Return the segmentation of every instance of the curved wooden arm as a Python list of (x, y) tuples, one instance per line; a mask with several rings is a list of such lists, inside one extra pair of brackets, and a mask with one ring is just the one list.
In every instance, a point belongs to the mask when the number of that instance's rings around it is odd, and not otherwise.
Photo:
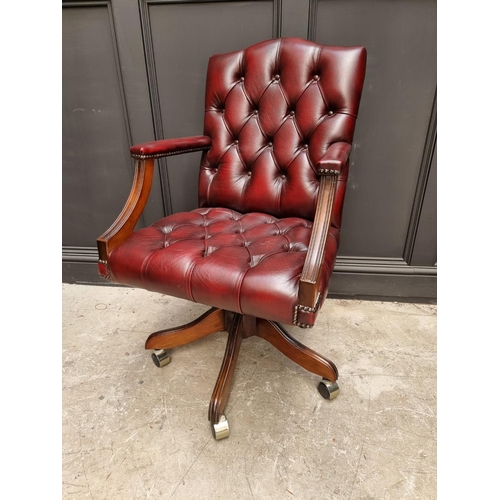
[(109, 229), (97, 239), (97, 243), (99, 255), (99, 260), (106, 262), (108, 257), (112, 250), (130, 236), (138, 220), (142, 213), (148, 199), (150, 193), (154, 171), (154, 158), (149, 159), (135, 161), (135, 173), (132, 187), (127, 201), (121, 213)]
[(318, 302), (319, 288), (318, 277), (322, 267), (327, 238), (331, 222), (333, 205), (337, 188), (338, 178), (348, 160), (351, 148), (351, 144), (344, 142), (339, 142), (331, 145), (325, 154), (318, 163), (318, 174), (320, 178), (320, 185), (314, 221), (308, 249), (299, 284), (299, 305), (315, 309)]
[(161, 140), (135, 145), (130, 148), (131, 156), (136, 159), (135, 166), (135, 173), (132, 188), (127, 201), (121, 213), (111, 227), (97, 239), (97, 243), (100, 261), (107, 262), (108, 257), (112, 250), (127, 239), (132, 233), (143, 211), (149, 196), (153, 179), (154, 167), (154, 160), (161, 157), (209, 149), (211, 144), (211, 139), (206, 136), (194, 136), (189, 137)]

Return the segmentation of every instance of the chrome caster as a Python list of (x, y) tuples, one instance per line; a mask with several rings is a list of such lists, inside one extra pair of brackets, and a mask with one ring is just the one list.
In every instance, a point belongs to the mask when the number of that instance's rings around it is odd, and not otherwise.
[(328, 399), (333, 399), (338, 396), (340, 390), (337, 382), (333, 382), (323, 378), (321, 382), (320, 382), (318, 386), (318, 390), (323, 398)]
[(220, 440), (228, 437), (229, 435), (229, 425), (227, 420), (226, 419), (225, 415), (221, 415), (219, 422), (216, 424), (211, 424), (213, 437), (217, 440)]
[(153, 361), (156, 366), (160, 368), (170, 363), (171, 359), (169, 356), (167, 351), (163, 349), (159, 349), (152, 352), (151, 356)]

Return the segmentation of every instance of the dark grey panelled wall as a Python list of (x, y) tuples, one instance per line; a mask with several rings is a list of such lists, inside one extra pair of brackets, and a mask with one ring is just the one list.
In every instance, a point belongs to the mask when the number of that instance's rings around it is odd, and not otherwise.
[[(101, 229), (102, 219), (107, 217), (110, 212), (119, 210), (128, 192), (133, 175), (133, 165), (127, 152), (130, 136), (126, 106), (123, 96), (121, 79), (118, 71), (110, 13), (106, 6), (95, 5), (82, 9), (65, 9), (63, 28), (63, 125), (63, 203), (64, 207), (63, 226), (64, 239), (76, 246), (91, 246), (94, 242), (93, 235)], [(109, 184), (108, 179), (116, 179)], [(96, 152), (99, 152), (97, 163)]]
[[(436, 0), (315, 0), (312, 4), (309, 32), (310, 37), (320, 43), (344, 45), (365, 45), (368, 52), (367, 70), (351, 165), (349, 189), (346, 198), (338, 271), (358, 272), (332, 280), (331, 290), (348, 293), (358, 289), (357, 282), (372, 286), (375, 294), (379, 288), (389, 294), (436, 296), (436, 220), (435, 191), (431, 193), (435, 170), (431, 171), (436, 135), (435, 94), (436, 90)], [(425, 223), (421, 225), (423, 208), (427, 209)], [(362, 255), (363, 259), (350, 259)]]
[[(155, 121), (160, 125), (164, 137), (178, 137), (202, 134), (206, 69), (208, 58), (213, 54), (245, 47), (259, 41), (273, 37), (273, 13), (276, 5), (270, 0), (259, 0), (250, 2), (235, 1), (223, 3), (219, 2), (166, 4), (149, 2), (149, 6), (143, 16), (150, 25), (150, 38), (147, 42), (154, 48), (154, 61), (148, 61), (155, 66), (159, 107), (156, 111)], [(169, 182), (173, 186), (170, 190), (171, 210), (175, 212), (197, 208), (197, 179), (199, 168), (198, 154), (177, 156), (168, 159), (167, 164)]]
[[(356, 133), (344, 217), (341, 249), (329, 291), (335, 295), (429, 299), (436, 298), (436, 0), (287, 0), (219, 1), (161, 0), (63, 1), (63, 281), (101, 283), (96, 271), (95, 239), (115, 220), (127, 196), (133, 171), (127, 148), (132, 144), (154, 139), (202, 134), (205, 73), (209, 55), (239, 49), (258, 41), (279, 36), (297, 36), (332, 45), (366, 45), (368, 52), (367, 74)], [(153, 191), (141, 224), (149, 224), (164, 214), (195, 208), (197, 200), (196, 183), (200, 152), (159, 161)]]

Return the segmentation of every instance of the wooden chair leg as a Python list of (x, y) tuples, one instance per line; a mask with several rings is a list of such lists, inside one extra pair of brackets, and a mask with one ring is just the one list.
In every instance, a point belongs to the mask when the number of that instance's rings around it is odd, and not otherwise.
[(213, 434), (216, 439), (220, 439), (229, 435), (229, 429), (224, 415), (223, 414), (228, 398), (241, 344), (243, 338), (242, 317), (240, 314), (235, 314), (232, 318), (225, 354), (216, 384), (213, 391), (209, 407), (208, 417), (212, 425)]
[(165, 349), (177, 347), (194, 341), (213, 333), (219, 332), (225, 330), (225, 313), (223, 309), (212, 308), (201, 316), (189, 323), (182, 326), (158, 331), (150, 335), (146, 341), (145, 349)]
[[(271, 321), (213, 308), (192, 322), (179, 327), (159, 331), (150, 335), (146, 342), (146, 349), (168, 349), (186, 344), (215, 332), (228, 331), (228, 338), (223, 361), (210, 401), (208, 415), (214, 437), (218, 440), (229, 436), (229, 426), (224, 414), (224, 410), (228, 399), (240, 349), (242, 340), (255, 335), (266, 340), (290, 359), (305, 369), (324, 378), (317, 387), (325, 399), (333, 399), (339, 391), (336, 381), (338, 377), (338, 371), (335, 365), (328, 359), (297, 341), (278, 323)], [(169, 357), (165, 354), (168, 359), (161, 358), (154, 362), (159, 366), (168, 363)]]
[(338, 377), (338, 371), (335, 365), (330, 360), (311, 349), (305, 346), (293, 338), (279, 323), (258, 318), (257, 321), (257, 328), (256, 335), (268, 341), (281, 352), (290, 359), (305, 369), (324, 378), (328, 381), (335, 382)]

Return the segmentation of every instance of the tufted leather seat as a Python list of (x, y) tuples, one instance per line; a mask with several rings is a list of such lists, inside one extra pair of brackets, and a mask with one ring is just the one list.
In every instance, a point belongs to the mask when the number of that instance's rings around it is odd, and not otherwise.
[[(169, 360), (165, 350), (190, 342), (217, 331), (226, 330), (229, 334), (225, 356), (209, 407), (209, 418), (215, 438), (227, 437), (229, 430), (223, 412), (242, 339), (255, 335), (266, 340), (295, 362), (323, 378), (318, 388), (325, 398), (332, 399), (338, 392), (338, 371), (332, 362), (293, 339), (279, 323), (311, 328), (328, 293), (328, 285), (337, 254), (351, 147), (364, 78), (366, 55), (364, 47), (330, 47), (295, 38), (266, 40), (241, 51), (211, 56), (208, 64), (205, 100), (204, 134), (193, 137), (161, 140), (131, 146), (131, 156), (136, 159), (134, 182), (128, 201), (116, 221), (98, 240), (100, 275), (108, 280), (171, 295), (213, 307), (188, 325), (152, 333), (146, 341), (146, 349), (160, 349), (152, 356), (159, 367)], [(199, 209), (170, 215), (147, 227), (133, 232), (146, 203), (152, 184), (155, 158), (202, 150), (198, 187)]]
[[(298, 298), (299, 281), (311, 234), (312, 223), (304, 219), (292, 217), (281, 219), (262, 213), (241, 214), (232, 210), (221, 208), (206, 208), (169, 216), (148, 227), (135, 232), (128, 240), (113, 251), (109, 258), (110, 275), (114, 281), (245, 314), (260, 316), (287, 324), (292, 324)], [(332, 271), (338, 243), (339, 231), (335, 228), (330, 228), (322, 276), (322, 288), (326, 289)]]

